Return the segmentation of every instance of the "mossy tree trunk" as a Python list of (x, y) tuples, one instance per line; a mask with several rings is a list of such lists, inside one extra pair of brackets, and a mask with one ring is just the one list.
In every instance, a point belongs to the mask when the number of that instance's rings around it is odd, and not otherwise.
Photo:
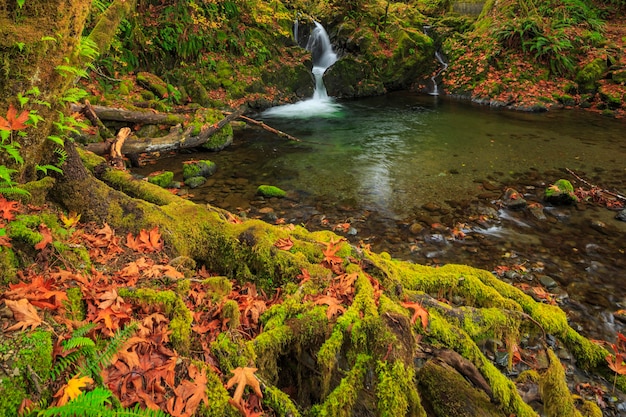
[[(59, 118), (59, 112), (68, 113), (67, 102), (63, 100), (63, 95), (77, 80), (74, 70), (83, 68), (89, 57), (80, 56), (81, 36), (90, 12), (91, 2), (80, 0), (26, 0), (21, 8), (16, 1), (7, 0), (0, 3), (0, 60), (2, 67), (0, 74), (0, 114), (4, 115), (11, 104), (20, 111), (36, 112), (42, 119), (36, 126), (24, 129), (26, 135), (20, 136), (13, 131), (12, 140), (18, 143), (24, 164), (19, 166), (4, 152), (0, 152), (0, 163), (17, 170), (19, 175), (18, 182), (33, 180), (36, 176), (36, 165), (48, 163), (52, 158), (54, 144), (46, 138), (52, 134), (62, 136), (62, 132), (57, 131), (54, 124)], [(135, 7), (135, 1), (115, 0), (100, 18), (89, 38), (100, 51), (106, 51), (119, 23), (126, 13)], [(19, 96), (30, 99), (22, 105), (18, 100)]]

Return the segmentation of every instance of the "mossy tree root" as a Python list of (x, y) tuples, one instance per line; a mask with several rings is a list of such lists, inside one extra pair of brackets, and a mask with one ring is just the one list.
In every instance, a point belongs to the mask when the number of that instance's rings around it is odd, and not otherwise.
[[(233, 216), (221, 210), (203, 207), (171, 195), (156, 187), (131, 179), (129, 175), (100, 168), (99, 159), (92, 156), (86, 159), (87, 167), (100, 172), (100, 178), (133, 196), (117, 191), (88, 175), (67, 176), (55, 185), (55, 197), (66, 209), (82, 213), (86, 220), (105, 221), (115, 228), (137, 232), (158, 225), (170, 251), (176, 255), (188, 256), (204, 264), (211, 270), (242, 283), (250, 281), (268, 292), (282, 287), (283, 301), (267, 310), (260, 318), (265, 331), (248, 343), (234, 330), (222, 333), (210, 346), (223, 372), (239, 367), (255, 365), (268, 387), (296, 387), (291, 399), (281, 399), (285, 407), (311, 411), (312, 415), (351, 415), (360, 411), (376, 409), (382, 415), (425, 416), (415, 381), (415, 359), (421, 338), (434, 345), (452, 349), (474, 364), (488, 383), (502, 411), (520, 416), (536, 416), (531, 407), (523, 402), (514, 385), (482, 352), (476, 343), (488, 337), (503, 338), (509, 345), (515, 342), (521, 324), (540, 327), (555, 336), (569, 348), (581, 364), (593, 368), (603, 365), (606, 351), (575, 332), (567, 323), (564, 312), (556, 307), (537, 302), (517, 289), (499, 281), (489, 272), (458, 265), (433, 268), (392, 260), (390, 256), (357, 249), (346, 242), (336, 243), (336, 256), (344, 260), (341, 266), (348, 274), (356, 274), (351, 301), (343, 303), (344, 312), (337, 317), (327, 315), (328, 306), (315, 304), (310, 296), (324, 293), (335, 276), (324, 264), (323, 249), (340, 238), (330, 232), (309, 232), (300, 227), (271, 226), (260, 221), (232, 222)], [(411, 312), (401, 302), (422, 300), (429, 313), (429, 325), (424, 330), (420, 322), (411, 323)], [(463, 297), (464, 307), (449, 308), (427, 294)], [(281, 238), (290, 238), (294, 245), (290, 250), (280, 250), (274, 244)], [(306, 269), (311, 278), (298, 285), (295, 279)]]

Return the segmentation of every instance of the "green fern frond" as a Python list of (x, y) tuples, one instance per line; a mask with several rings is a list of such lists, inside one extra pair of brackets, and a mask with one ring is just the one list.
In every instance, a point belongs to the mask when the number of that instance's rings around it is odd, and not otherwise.
[(91, 348), (95, 350), (96, 345), (93, 340), (86, 337), (80, 336), (73, 336), (73, 337), (63, 342), (63, 346), (65, 350), (70, 350), (75, 348), (79, 349), (86, 348)]
[(123, 329), (118, 330), (112, 338), (108, 342), (103, 351), (98, 352), (95, 358), (87, 358), (87, 362), (84, 366), (80, 368), (80, 372), (84, 375), (99, 378), (100, 369), (109, 365), (114, 355), (118, 352), (121, 347), (135, 331), (137, 327), (137, 323), (131, 323)]
[(18, 187), (10, 187), (12, 186), (7, 187), (0, 183), (0, 194), (1, 194), (7, 197), (22, 196), (26, 197), (31, 195), (28, 191)]
[(72, 338), (79, 337), (83, 337), (86, 335), (97, 326), (97, 323), (96, 323), (90, 322), (92, 323), (87, 323), (87, 324), (76, 329), (72, 332)]
[(84, 356), (84, 352), (78, 351), (69, 352), (70, 353), (64, 357), (60, 357), (56, 362), (53, 368), (51, 369), (50, 374), (51, 379), (55, 380), (67, 369), (71, 366), (77, 364)]
[(111, 409), (111, 398), (113, 395), (111, 391), (97, 386), (94, 390), (82, 393), (75, 399), (62, 406), (53, 407), (43, 410), (38, 413), (38, 417), (169, 417), (169, 415), (160, 410), (141, 409), (138, 405), (130, 409)]

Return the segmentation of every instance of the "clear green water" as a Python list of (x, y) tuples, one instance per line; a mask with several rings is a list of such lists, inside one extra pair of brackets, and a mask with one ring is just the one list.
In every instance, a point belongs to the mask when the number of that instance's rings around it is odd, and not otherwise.
[[(503, 209), (499, 201), (506, 187), (515, 187), (531, 202), (541, 203), (544, 188), (559, 178), (575, 179), (564, 170), (568, 168), (601, 187), (626, 194), (626, 122), (584, 112), (569, 110), (535, 114), (496, 109), (441, 97), (397, 93), (375, 98), (336, 103), (334, 108), (317, 109), (306, 103), (290, 109), (290, 117), (252, 115), (273, 127), (303, 140), (296, 143), (256, 127), (237, 130), (233, 145), (218, 153), (183, 153), (159, 160), (157, 164), (134, 170), (142, 175), (157, 170), (173, 170), (177, 180), (182, 180), (182, 162), (191, 159), (211, 159), (219, 169), (203, 186), (190, 191), (193, 201), (210, 203), (247, 217), (262, 218), (267, 221), (301, 224), (312, 230), (331, 229), (339, 223), (350, 223), (350, 230), (336, 230), (355, 243), (367, 242), (377, 251), (387, 251), (395, 257), (423, 264), (463, 263), (491, 270), (501, 265), (525, 265), (528, 275), (508, 277), (511, 282), (539, 286), (547, 275), (559, 284), (554, 291), (563, 302), (573, 320), (581, 325), (587, 335), (608, 340), (615, 331), (624, 331), (625, 323), (615, 320), (613, 313), (626, 307), (626, 223), (614, 219), (615, 213), (601, 206), (567, 207), (546, 207), (542, 221), (534, 217), (529, 210), (514, 211)], [(286, 199), (261, 199), (255, 192), (260, 184), (276, 185), (289, 193)], [(466, 238), (456, 239), (450, 231), (461, 222)], [(476, 220), (486, 213), (487, 221)]]

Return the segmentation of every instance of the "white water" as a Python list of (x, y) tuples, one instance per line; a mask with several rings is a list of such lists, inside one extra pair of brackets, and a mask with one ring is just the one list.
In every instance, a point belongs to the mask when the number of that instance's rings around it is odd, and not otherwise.
[(337, 55), (333, 50), (327, 33), (321, 24), (314, 22), (315, 26), (306, 45), (306, 49), (312, 53), (313, 63), (312, 73), (315, 80), (315, 87), (312, 99), (310, 99), (295, 103), (271, 108), (265, 111), (262, 115), (276, 117), (299, 118), (309, 118), (318, 116), (329, 117), (340, 117), (342, 106), (329, 97), (323, 81), (323, 75), (327, 69), (337, 61)]

